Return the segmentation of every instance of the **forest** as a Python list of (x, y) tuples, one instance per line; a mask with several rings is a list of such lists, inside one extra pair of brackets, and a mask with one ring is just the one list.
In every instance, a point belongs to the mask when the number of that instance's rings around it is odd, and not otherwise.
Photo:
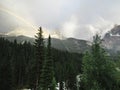
[[(116, 90), (120, 90), (120, 62), (119, 55), (116, 56), (117, 60), (111, 57), (105, 50), (102, 46), (101, 43), (101, 37), (98, 35), (94, 36), (93, 39), (92, 45), (90, 50), (85, 53), (70, 53), (72, 52), (58, 50), (51, 47), (51, 38), (49, 35), (47, 45), (44, 44), (43, 31), (41, 27), (39, 27), (37, 35), (36, 33), (34, 45), (29, 42), (25, 41), (24, 43), (18, 43), (15, 39), (14, 42), (11, 42), (6, 39), (5, 40), (2, 36), (0, 39), (0, 90), (20, 90), (24, 88), (29, 88), (32, 90), (58, 90), (56, 87), (59, 87), (59, 90)], [(76, 79), (77, 75), (80, 80)]]

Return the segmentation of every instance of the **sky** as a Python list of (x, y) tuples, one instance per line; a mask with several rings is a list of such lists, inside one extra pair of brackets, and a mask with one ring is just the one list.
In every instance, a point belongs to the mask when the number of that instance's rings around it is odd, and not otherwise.
[(110, 30), (116, 24), (120, 24), (120, 0), (0, 0), (0, 33), (3, 33), (9, 35), (24, 35), (32, 37), (34, 37), (35, 33), (37, 33), (37, 30), (40, 26), (43, 27), (44, 36), (47, 37), (51, 33), (52, 37), (59, 38), (66, 38), (70, 37), (87, 40), (91, 40), (92, 36), (98, 33), (103, 36), (106, 32)]

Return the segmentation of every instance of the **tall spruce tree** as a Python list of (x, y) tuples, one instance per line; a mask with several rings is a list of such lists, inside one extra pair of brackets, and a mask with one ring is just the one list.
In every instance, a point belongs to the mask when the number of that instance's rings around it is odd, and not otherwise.
[(44, 41), (42, 28), (40, 27), (38, 30), (38, 32), (36, 36), (35, 35), (36, 40), (35, 38), (35, 44), (36, 58), (36, 77), (35, 75), (36, 79), (36, 84), (35, 82), (36, 86), (35, 89), (38, 90), (40, 81), (40, 77), (42, 72), (43, 63), (45, 58), (44, 47)]
[(40, 85), (41, 90), (49, 90), (47, 89), (51, 90), (55, 90), (55, 86), (54, 88), (55, 84), (54, 82), (55, 82), (54, 74), (53, 61), (51, 53), (51, 37), (49, 36), (48, 40), (47, 51), (46, 49), (47, 52), (46, 57), (43, 68), (41, 78), (41, 84), (40, 82), (41, 87)]

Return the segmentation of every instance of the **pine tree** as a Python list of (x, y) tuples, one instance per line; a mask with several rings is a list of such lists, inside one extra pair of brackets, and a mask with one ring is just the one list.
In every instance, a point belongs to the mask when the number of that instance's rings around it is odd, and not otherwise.
[(35, 86), (36, 90), (38, 90), (39, 85), (40, 81), (40, 77), (42, 72), (43, 63), (45, 58), (44, 51), (44, 39), (42, 33), (43, 35), (43, 32), (41, 26), (38, 30), (38, 32), (36, 36), (35, 35), (36, 40), (35, 38), (35, 44), (36, 58), (36, 77), (35, 75), (36, 79), (36, 88)]
[(107, 55), (104, 49), (102, 48), (101, 47), (101, 40), (99, 35), (96, 35), (94, 38), (91, 51), (90, 54), (88, 51), (85, 55), (83, 61), (83, 81), (85, 86), (85, 90), (105, 90), (103, 89), (108, 90), (113, 90), (114, 80), (113, 76), (114, 72), (115, 71), (113, 66), (110, 62), (110, 60)]
[(47, 76), (48, 88), (50, 88), (52, 90), (51, 88), (53, 87), (52, 83), (54, 78), (55, 80), (54, 75), (54, 62), (52, 58), (51, 47), (51, 38), (49, 34), (47, 49), (47, 60), (46, 64), (48, 68), (48, 78)]
[(52, 56), (51, 53), (51, 38), (50, 35), (48, 39), (47, 52), (46, 56), (47, 58), (45, 60), (42, 72), (41, 79), (41, 83), (40, 84), (42, 85), (39, 87), (43, 89), (41, 90), (47, 90), (49, 88), (51, 90), (53, 90), (54, 85), (53, 81), (54, 77), (53, 62)]
[(52, 83), (51, 90), (56, 90), (56, 81), (55, 76), (52, 81)]

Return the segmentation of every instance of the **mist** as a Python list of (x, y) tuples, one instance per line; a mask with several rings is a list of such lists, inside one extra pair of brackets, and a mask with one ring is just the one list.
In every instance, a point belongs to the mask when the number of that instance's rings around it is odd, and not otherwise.
[[(119, 15), (120, 17), (120, 11), (116, 11), (120, 8), (119, 2), (120, 4), (120, 1), (118, 0), (109, 0), (111, 1), (105, 0), (107, 1), (101, 0), (102, 1), (94, 0), (91, 1), (87, 0), (49, 0), (51, 1), (45, 0), (34, 0), (36, 1), (28, 0), (19, 0), (21, 1), (15, 0), (1, 0), (0, 3), (0, 20), (1, 18), (0, 25), (0, 32), (3, 33), (11, 35), (20, 35), (20, 34), (33, 37), (40, 25), (41, 26), (45, 29), (42, 31), (46, 32), (46, 36), (48, 34), (52, 34), (54, 38), (54, 36), (58, 38), (60, 38), (60, 36), (63, 36), (67, 38), (70, 37), (87, 40), (91, 40), (92, 36), (96, 34), (96, 33), (100, 33), (102, 36), (108, 31), (116, 24), (120, 24), (120, 20)], [(59, 35), (58, 33), (59, 31)]]

